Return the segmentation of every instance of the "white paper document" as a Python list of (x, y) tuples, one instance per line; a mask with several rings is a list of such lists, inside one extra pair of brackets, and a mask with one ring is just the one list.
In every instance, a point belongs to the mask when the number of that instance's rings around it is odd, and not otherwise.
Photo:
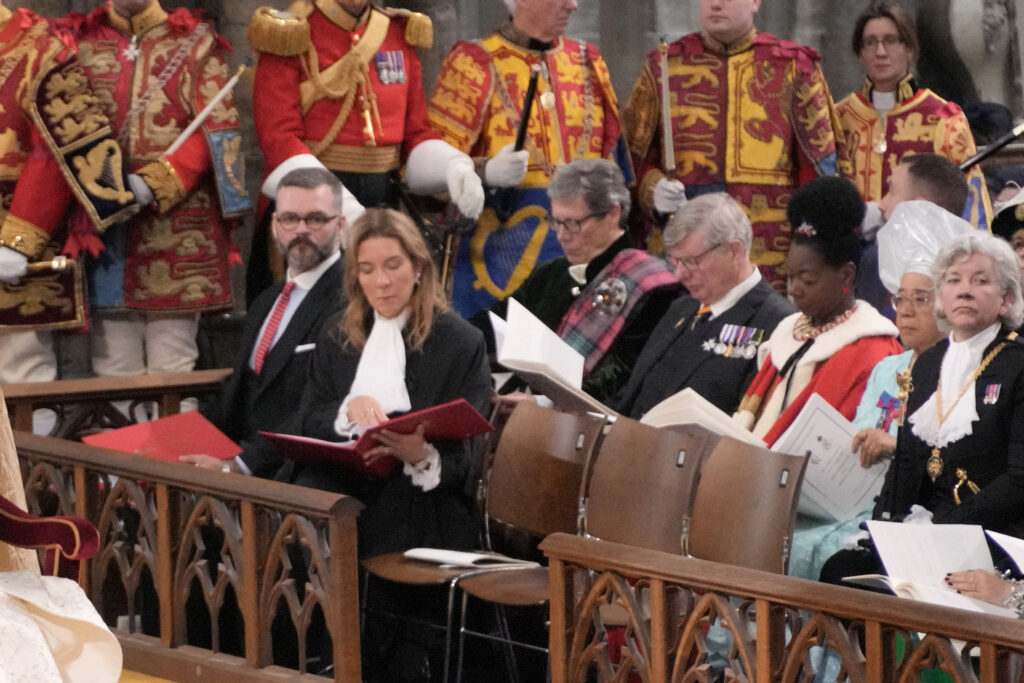
[(696, 424), (720, 435), (730, 436), (740, 441), (761, 447), (765, 447), (765, 443), (691, 388), (686, 388), (660, 402), (644, 415), (640, 422), (655, 427), (665, 427), (688, 424)]
[(514, 558), (494, 553), (479, 553), (420, 547), (406, 550), (403, 554), (407, 558), (436, 564), (444, 566), (488, 568), (514, 566), (533, 567), (540, 566), (536, 562)]
[[(568, 344), (516, 300), (508, 299), (508, 319), (494, 326), (498, 361), (525, 381), (535, 393), (544, 395), (557, 407), (563, 410), (596, 413), (612, 420), (618, 416), (617, 412), (581, 390), (585, 358)], [(502, 327), (502, 341), (498, 339), (498, 327)]]
[(888, 575), (865, 575), (844, 577), (847, 581), (875, 587), (886, 586), (899, 596), (940, 605), (1015, 618), (1015, 613), (1007, 608), (978, 600), (959, 594), (945, 586), (944, 578), (947, 573), (972, 569), (992, 571), (993, 565), (984, 532), (979, 525), (934, 524), (901, 523), (871, 520), (866, 522), (872, 539)]
[(849, 520), (868, 507), (881, 488), (887, 466), (887, 462), (878, 462), (866, 469), (860, 466), (859, 457), (850, 450), (851, 439), (858, 431), (855, 426), (819, 395), (813, 394), (790, 426), (771, 447), (773, 451), (809, 457), (801, 491), (799, 512), (813, 516), (838, 521)]
[(1019, 538), (992, 531), (986, 531), (987, 535), (1002, 548), (1016, 565), (1019, 571), (1024, 571), (1024, 539)]
[(507, 324), (502, 345), (498, 349), (498, 362), (513, 369), (542, 370), (557, 377), (570, 386), (577, 389), (581, 388), (585, 360), (583, 356), (570, 346), (520, 303), (513, 298), (508, 299)]

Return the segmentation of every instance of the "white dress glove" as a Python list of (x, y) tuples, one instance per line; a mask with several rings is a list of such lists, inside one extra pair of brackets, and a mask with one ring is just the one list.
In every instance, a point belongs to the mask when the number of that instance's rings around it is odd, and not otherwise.
[[(261, 192), (271, 199), (275, 199), (280, 182), (290, 171), (301, 168), (321, 168), (328, 170), (314, 155), (306, 153), (296, 155), (285, 160), (268, 175), (261, 187)], [(364, 213), (365, 209), (352, 193), (343, 184), (342, 213), (349, 227)]]
[(482, 183), (476, 173), (472, 160), (467, 155), (441, 140), (434, 139), (421, 142), (410, 152), (406, 166), (406, 183), (414, 194), (431, 195), (447, 190), (452, 200), (463, 214), (470, 218), (477, 218), (483, 210), (484, 196)]
[(11, 284), (16, 284), (26, 275), (28, 260), (25, 255), (8, 247), (4, 246), (0, 248), (0, 281)]
[(471, 158), (463, 154), (461, 156), (453, 158), (449, 161), (446, 171), (447, 186), (451, 199), (458, 207), (460, 212), (468, 218), (475, 219), (479, 217), (483, 209), (485, 197), (482, 181), (476, 172), (475, 166)]
[(529, 154), (526, 150), (514, 151), (514, 144), (509, 144), (504, 147), (493, 157), (486, 162), (484, 172), (484, 180), (489, 187), (516, 187), (525, 176), (527, 171)]
[(141, 176), (131, 173), (128, 177), (130, 188), (135, 197), (137, 202), (140, 207), (148, 207), (154, 202), (155, 197), (151, 189)]
[(656, 183), (653, 193), (653, 201), (655, 210), (662, 214), (672, 214), (679, 210), (687, 201), (685, 194), (685, 187), (683, 183), (677, 180), (671, 180), (664, 178)]

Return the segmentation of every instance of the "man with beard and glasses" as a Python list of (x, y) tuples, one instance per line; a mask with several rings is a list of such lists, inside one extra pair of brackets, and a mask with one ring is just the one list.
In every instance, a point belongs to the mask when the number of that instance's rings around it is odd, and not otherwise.
[(339, 249), (346, 224), (343, 214), (342, 185), (332, 172), (322, 168), (302, 168), (290, 172), (282, 178), (271, 223), (273, 238), (287, 265), (286, 281), (273, 285), (262, 292), (249, 308), (237, 363), (217, 406), (205, 412), (214, 424), (244, 448), (244, 453), (233, 460), (222, 461), (207, 455), (186, 455), (182, 460), (205, 468), (244, 473), (269, 478), (274, 476), (282, 462), (274, 450), (250, 447), (248, 443), (259, 430), (276, 431), (290, 413), (281, 406), (297, 405), (307, 380), (312, 352), (323, 322), (341, 307), (341, 287), (343, 267)]

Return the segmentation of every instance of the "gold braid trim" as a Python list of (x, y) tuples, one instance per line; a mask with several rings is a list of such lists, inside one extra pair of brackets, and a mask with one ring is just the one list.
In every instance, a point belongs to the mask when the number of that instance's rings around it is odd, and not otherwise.
[[(386, 37), (390, 21), (387, 15), (372, 8), (364, 35), (346, 54), (321, 72), (315, 46), (310, 44), (303, 65), (308, 80), (300, 84), (300, 104), (303, 114), (307, 113), (312, 104), (325, 97), (332, 99), (343, 99), (347, 102), (355, 92), (356, 86), (366, 83), (368, 64), (380, 47)], [(348, 114), (346, 111), (341, 123), (347, 119)], [(334, 134), (327, 138), (333, 142)]]
[(383, 11), (392, 17), (402, 17), (406, 20), (405, 39), (408, 44), (416, 48), (429, 49), (433, 46), (434, 34), (431, 18), (424, 14), (405, 9), (394, 8), (388, 7)]
[(661, 179), (665, 179), (666, 175), (661, 171), (657, 169), (653, 169), (644, 176), (639, 187), (638, 196), (641, 206), (647, 213), (654, 213), (654, 190), (655, 186)]
[(180, 202), (186, 196), (186, 190), (173, 166), (169, 163), (165, 157), (161, 157), (145, 165), (136, 172), (152, 190), (157, 203), (157, 208), (160, 213), (166, 213)]
[(36, 260), (41, 256), (50, 238), (49, 234), (31, 222), (8, 213), (0, 229), (0, 241), (2, 245), (15, 250), (23, 254), (31, 260)]
[(309, 24), (306, 18), (309, 12), (302, 14), (297, 6), (301, 3), (296, 3), (287, 12), (268, 7), (261, 7), (256, 10), (247, 28), (246, 39), (255, 50), (285, 57), (298, 56), (312, 48)]

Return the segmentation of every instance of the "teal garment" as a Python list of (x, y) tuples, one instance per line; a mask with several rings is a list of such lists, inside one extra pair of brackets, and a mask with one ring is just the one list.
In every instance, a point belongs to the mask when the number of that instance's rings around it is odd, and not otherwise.
[[(828, 558), (843, 547), (848, 539), (860, 532), (860, 523), (870, 518), (873, 504), (852, 519), (841, 522), (827, 522), (801, 514), (797, 518), (788, 569), (788, 575), (817, 581), (821, 567)], [(857, 430), (884, 426), (887, 417), (894, 418), (894, 414), (879, 406), (879, 402), (891, 404), (898, 391), (896, 377), (908, 367), (913, 352), (908, 350), (901, 354), (884, 358), (874, 368), (866, 384), (865, 390), (857, 409), (853, 423)], [(896, 436), (898, 426), (896, 419), (889, 419), (888, 432)]]

